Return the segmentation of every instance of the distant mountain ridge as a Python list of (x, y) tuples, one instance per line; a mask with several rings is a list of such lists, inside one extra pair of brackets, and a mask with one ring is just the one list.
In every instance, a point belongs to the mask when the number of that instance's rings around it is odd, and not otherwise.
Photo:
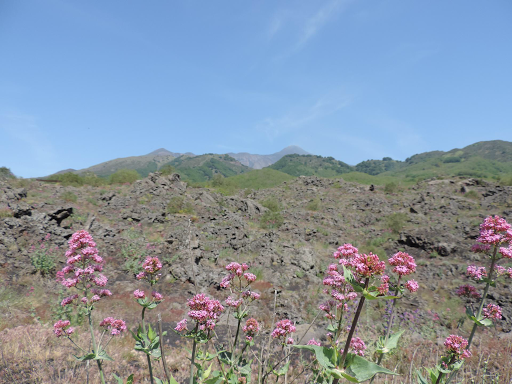
[(236, 153), (229, 153), (227, 154), (239, 161), (243, 164), (254, 169), (261, 169), (269, 166), (280, 160), (284, 156), (292, 154), (305, 155), (311, 154), (298, 146), (288, 146), (282, 150), (273, 154), (268, 155), (264, 155), (252, 154), (246, 152)]

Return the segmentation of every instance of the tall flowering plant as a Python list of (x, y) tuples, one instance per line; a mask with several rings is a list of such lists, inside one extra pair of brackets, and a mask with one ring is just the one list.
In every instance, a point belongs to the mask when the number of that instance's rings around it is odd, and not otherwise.
[[(364, 341), (355, 335), (359, 318), (366, 300), (375, 300), (382, 299), (387, 300), (400, 298), (404, 290), (400, 285), (400, 276), (394, 287), (396, 291), (395, 295), (389, 295), (390, 283), (390, 277), (384, 274), (387, 264), (380, 259), (378, 255), (372, 253), (366, 254), (359, 253), (358, 249), (350, 244), (343, 244), (333, 255), (338, 262), (329, 266), (323, 284), (327, 287), (323, 292), (329, 295), (329, 299), (319, 307), (324, 313), (329, 322), (328, 335), (329, 346), (324, 347), (313, 341), (305, 345), (300, 345), (295, 347), (313, 351), (319, 366), (315, 379), (315, 383), (337, 383), (341, 379), (346, 379), (352, 382), (362, 382), (372, 379), (377, 373), (390, 374), (394, 373), (364, 358), (364, 352), (366, 348)], [(400, 257), (404, 259), (407, 271), (414, 266), (405, 255), (401, 255), (396, 258), (398, 269), (405, 274), (405, 270), (398, 265)], [(351, 325), (347, 328), (346, 321), (353, 312)], [(392, 339), (382, 341), (383, 345), (389, 347)], [(417, 290), (417, 284), (413, 280), (412, 289)]]
[[(190, 383), (197, 382), (219, 383), (224, 382), (250, 382), (251, 368), (251, 361), (245, 357), (247, 349), (254, 344), (253, 339), (261, 329), (257, 320), (253, 318), (248, 318), (242, 327), (243, 320), (248, 317), (250, 304), (260, 298), (260, 294), (251, 290), (250, 285), (256, 280), (256, 276), (249, 271), (249, 266), (244, 263), (231, 262), (226, 266), (227, 274), (220, 283), (220, 288), (229, 289), (229, 294), (224, 304), (201, 293), (197, 294), (187, 302), (189, 309), (188, 316), (193, 322), (192, 329), (188, 329), (188, 319), (184, 319), (177, 323), (175, 331), (188, 338), (193, 339), (190, 376)], [(237, 327), (234, 338), (225, 345), (215, 346), (215, 353), (210, 353), (208, 349), (209, 343), (215, 335), (215, 329), (221, 315), (226, 309), (232, 313), (237, 322)], [(215, 358), (220, 366), (220, 371), (211, 371), (211, 365), (208, 369), (205, 364)], [(203, 350), (196, 348), (200, 344), (204, 344)], [(196, 359), (201, 362), (196, 364)], [(242, 333), (246, 336), (241, 338)]]
[[(96, 244), (90, 234), (84, 230), (74, 233), (68, 243), (70, 247), (66, 253), (67, 260), (66, 265), (61, 271), (57, 272), (57, 280), (69, 289), (73, 289), (76, 293), (63, 299), (60, 305), (65, 306), (73, 305), (82, 308), (85, 312), (88, 319), (91, 337), (92, 350), (79, 346), (72, 338), (74, 331), (69, 320), (59, 320), (54, 325), (54, 332), (57, 337), (63, 337), (69, 340), (84, 355), (75, 357), (79, 361), (96, 360), (99, 371), (101, 383), (106, 384), (102, 365), (104, 360), (113, 360), (106, 352), (106, 348), (114, 336), (118, 336), (128, 328), (123, 320), (110, 317), (103, 319), (99, 325), (104, 330), (97, 341), (94, 332), (92, 314), (95, 304), (104, 298), (113, 295), (110, 291), (104, 288), (108, 280), (106, 276), (101, 273), (103, 269), (104, 261), (102, 257), (98, 255)], [(109, 340), (103, 340), (106, 334), (110, 335)]]
[[(505, 259), (512, 259), (512, 226), (503, 218), (497, 215), (486, 217), (480, 227), (480, 232), (476, 244), (472, 246), (472, 251), (484, 255), (489, 263), (489, 267), (474, 265), (469, 265), (466, 272), (467, 276), (476, 282), (486, 284), (481, 295), (475, 286), (468, 284), (463, 285), (458, 288), (456, 293), (462, 297), (466, 297), (470, 303), (466, 308), (467, 318), (474, 323), (468, 340), (456, 335), (452, 335), (444, 341), (447, 348), (446, 354), (435, 368), (427, 370), (429, 377), (424, 379), (419, 373), (418, 378), (421, 384), (430, 383), (449, 383), (454, 377), (457, 370), (463, 365), (464, 359), (471, 355), (470, 348), (478, 326), (489, 327), (496, 321), (502, 318), (501, 308), (497, 305), (492, 303), (486, 304), (486, 300), (491, 287), (495, 287), (500, 278), (512, 278), (512, 268), (500, 265)], [(477, 308), (470, 301), (481, 299)]]
[[(142, 325), (138, 325), (137, 333), (131, 332), (135, 342), (135, 350), (139, 351), (146, 354), (151, 384), (160, 379), (154, 377), (151, 359), (153, 358), (158, 360), (161, 356), (160, 337), (151, 326), (151, 324), (146, 325), (145, 315), (147, 310), (151, 310), (157, 307), (163, 300), (163, 296), (153, 288), (161, 275), (159, 272), (163, 266), (160, 260), (156, 257), (147, 256), (145, 260), (142, 264), (142, 271), (136, 275), (136, 279), (140, 281), (149, 283), (151, 290), (151, 294), (146, 295), (145, 291), (138, 289), (133, 292), (134, 297), (139, 305), (142, 307), (141, 316)], [(164, 331), (162, 337), (167, 333)]]

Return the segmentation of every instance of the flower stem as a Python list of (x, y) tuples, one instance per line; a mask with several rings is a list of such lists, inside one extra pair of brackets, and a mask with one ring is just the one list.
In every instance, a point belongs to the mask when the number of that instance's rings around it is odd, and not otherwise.
[[(491, 283), (495, 265), (497, 260), (496, 256), (498, 248), (498, 245), (495, 245), (494, 247), (492, 259), (490, 269), (488, 276), (488, 280), (482, 296), (482, 299), (476, 317), (479, 320), (484, 306)], [(475, 323), (472, 329), (470, 336), (468, 340), (468, 345), (466, 349), (469, 350), (478, 325), (479, 324)]]
[(152, 368), (151, 362), (151, 358), (150, 355), (147, 355), (148, 365), (150, 377), (151, 384), (154, 384)]
[[(365, 296), (362, 294), (350, 329), (341, 359), (339, 367), (343, 369), (345, 361), (347, 356), (351, 341), (355, 332), (357, 325), (365, 300)], [(365, 291), (368, 287), (370, 278), (366, 278), (364, 286)]]
[[(98, 352), (96, 343), (94, 335), (94, 331), (92, 323), (92, 316), (91, 309), (88, 309), (88, 317), (91, 336), (93, 347), (93, 353), (96, 355)], [(100, 374), (100, 379), (102, 384), (106, 384), (105, 381), (102, 367), (101, 360), (96, 360)]]
[[(191, 360), (191, 366), (190, 371), (189, 384), (193, 384), (194, 380), (194, 366), (195, 362), (196, 346), (197, 345), (196, 338), (198, 336), (194, 336), (193, 346)], [(197, 323), (195, 329), (194, 333), (197, 333), (198, 328), (198, 324)]]

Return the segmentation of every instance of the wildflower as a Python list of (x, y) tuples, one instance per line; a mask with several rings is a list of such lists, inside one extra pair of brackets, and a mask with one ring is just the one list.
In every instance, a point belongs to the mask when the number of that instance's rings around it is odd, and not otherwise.
[(199, 324), (199, 328), (203, 330), (207, 328), (213, 330), (221, 312), (225, 309), (218, 300), (211, 299), (203, 294), (196, 294), (193, 298), (188, 300), (187, 304), (191, 310), (188, 312), (188, 316), (193, 319)]
[(77, 294), (70, 296), (63, 299), (61, 303), (61, 306), (65, 306), (70, 304), (75, 300), (78, 298), (78, 294)]
[(145, 272), (149, 274), (154, 274), (159, 271), (162, 267), (162, 265), (160, 261), (157, 257), (152, 257), (148, 256), (142, 266)]
[(486, 267), (477, 267), (473, 265), (469, 265), (467, 269), (467, 276), (472, 277), (476, 280), (481, 280), (485, 277), (487, 277)]
[(491, 303), (487, 305), (487, 308), (483, 309), (483, 314), (484, 318), (490, 319), (493, 320), (498, 320), (502, 318), (502, 313), (501, 308), (497, 305)]
[(246, 324), (242, 329), (245, 334), (246, 332), (246, 339), (247, 341), (251, 341), (256, 334), (260, 331), (260, 326), (256, 319), (252, 318), (248, 318), (250, 319), (247, 319)]
[(145, 298), (145, 294), (144, 291), (142, 291), (138, 289), (133, 292), (134, 297), (138, 299), (141, 299)]
[(471, 352), (466, 349), (468, 345), (468, 341), (460, 336), (455, 335), (451, 335), (445, 340), (444, 344), (448, 351), (450, 353), (458, 360), (464, 359), (471, 356)]
[(68, 320), (58, 320), (54, 325), (54, 334), (58, 337), (62, 336), (63, 335), (69, 335), (73, 333), (74, 331), (73, 327), (68, 329), (71, 329), (70, 333), (69, 333), (64, 329), (70, 325), (70, 321)]
[(286, 340), (286, 344), (289, 345), (293, 345), (294, 343), (294, 339), (292, 337), (288, 337)]
[(307, 344), (308, 345), (321, 346), (321, 343), (317, 341), (313, 338), (309, 340)]
[(295, 332), (296, 328), (291, 321), (287, 319), (283, 319), (283, 320), (277, 322), (276, 324), (276, 328), (272, 331), (271, 336), (274, 338), (284, 338), (290, 334)]
[(507, 258), (512, 259), (512, 245), (508, 245), (510, 246), (508, 248), (500, 247), (499, 252), (504, 258)]
[(490, 245), (486, 244), (474, 244), (471, 249), (472, 252), (477, 253), (485, 253), (489, 251), (490, 249)]
[[(355, 354), (360, 356), (364, 356), (364, 353), (367, 347), (362, 339), (358, 337), (354, 337), (350, 342), (350, 351)], [(343, 353), (343, 350), (341, 350), (341, 353)]]
[(187, 329), (187, 319), (184, 319), (179, 322), (178, 322), (176, 327), (174, 329), (178, 332), (180, 332)]
[(394, 255), (388, 261), (391, 266), (395, 266), (396, 267), (392, 270), (400, 276), (408, 275), (414, 273), (416, 270), (416, 264), (414, 258), (407, 253), (403, 252), (399, 252)]
[(156, 301), (162, 301), (163, 299), (163, 295), (162, 295), (158, 292), (157, 291), (153, 291), (152, 294), (153, 300)]
[(237, 308), (243, 303), (243, 299), (235, 300), (230, 296), (226, 299), (226, 305), (230, 307)]
[(389, 284), (387, 283), (382, 283), (377, 289), (380, 295), (384, 295), (389, 292)]
[(242, 297), (245, 298), (250, 298), (252, 300), (258, 300), (260, 298), (260, 294), (257, 293), (252, 291), (247, 290), (247, 291), (242, 292)]
[(358, 249), (351, 244), (347, 243), (345, 243), (345, 244), (339, 247), (336, 252), (334, 252), (333, 256), (335, 259), (339, 259), (339, 263), (343, 265), (350, 265), (351, 262), (354, 257), (358, 255)]
[(244, 275), (243, 275), (246, 280), (251, 283), (252, 281), (253, 283), (256, 279), (256, 275), (246, 272), (248, 273), (244, 273)]
[(405, 285), (406, 288), (411, 292), (416, 292), (419, 288), (419, 284), (414, 280), (409, 280)]
[(371, 251), (368, 255), (364, 254), (358, 255), (354, 258), (353, 263), (355, 267), (357, 273), (363, 277), (367, 278), (382, 274), (385, 269), (385, 262), (379, 259), (378, 255), (374, 254)]
[(99, 323), (101, 327), (105, 327), (109, 330), (110, 330), (112, 335), (120, 335), (122, 331), (123, 332), (127, 330), (127, 329), (126, 325), (124, 321), (120, 319), (115, 319), (112, 317), (108, 317)]
[(506, 222), (506, 220), (496, 215), (495, 217), (490, 216), (486, 218), (480, 226), (480, 235), (477, 241), (484, 244), (499, 244), (504, 241), (508, 241), (512, 240), (512, 231), (510, 233), (511, 225)]
[(468, 285), (462, 285), (457, 289), (456, 294), (461, 297), (475, 298), (479, 298), (482, 296), (481, 295), (474, 286)]

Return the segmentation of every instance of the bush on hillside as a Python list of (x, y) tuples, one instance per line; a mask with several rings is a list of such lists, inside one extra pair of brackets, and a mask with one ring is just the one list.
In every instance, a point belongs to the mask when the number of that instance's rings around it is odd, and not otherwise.
[(140, 179), (140, 175), (137, 171), (133, 170), (126, 169), (117, 170), (114, 174), (110, 175), (109, 180), (111, 184), (117, 184), (132, 183), (137, 180)]

